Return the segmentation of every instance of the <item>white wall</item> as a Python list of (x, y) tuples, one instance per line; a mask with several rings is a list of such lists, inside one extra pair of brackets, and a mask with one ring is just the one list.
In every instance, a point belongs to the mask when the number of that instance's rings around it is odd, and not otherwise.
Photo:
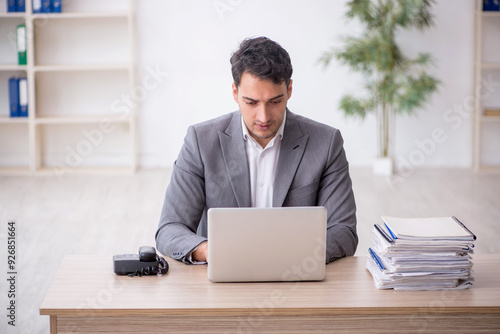
[[(144, 78), (150, 80), (153, 72), (160, 82), (157, 88), (148, 91), (139, 107), (139, 162), (142, 167), (170, 167), (176, 158), (188, 126), (237, 109), (231, 95), (230, 55), (245, 37), (264, 35), (279, 42), (290, 53), (294, 70), (294, 93), (288, 105), (292, 111), (339, 128), (343, 134), (348, 158), (352, 166), (368, 166), (377, 153), (375, 119), (371, 116), (362, 122), (356, 119), (346, 119), (337, 108), (342, 95), (349, 92), (360, 92), (364, 78), (335, 62), (326, 70), (317, 62), (322, 53), (333, 46), (339, 47), (341, 36), (355, 34), (361, 27), (355, 22), (348, 22), (344, 17), (347, 0), (274, 1), (254, 0), (148, 0), (136, 2), (136, 32), (137, 86), (142, 87)], [(434, 95), (428, 105), (415, 116), (404, 116), (397, 119), (395, 147), (395, 157), (402, 170), (423, 167), (468, 167), (471, 163), (471, 120), (473, 69), (473, 0), (438, 1), (434, 6), (435, 26), (424, 32), (402, 32), (398, 38), (404, 51), (411, 55), (427, 51), (435, 57), (437, 66), (430, 71), (442, 81), (439, 93)], [(46, 161), (64, 161), (67, 154), (65, 147), (83, 138), (76, 129), (77, 136), (58, 136), (46, 130)], [(128, 157), (126, 150), (115, 150), (111, 147), (95, 147), (92, 163), (97, 164)], [(1, 160), (16, 162), (16, 150), (12, 151), (9, 136), (4, 135), (0, 141)], [(490, 55), (500, 55), (500, 43), (489, 37), (483, 48)], [(492, 159), (500, 160), (494, 139), (484, 151)], [(120, 97), (123, 88), (117, 86), (106, 90), (111, 101)], [(121, 0), (114, 0), (99, 4), (98, 8), (109, 6), (115, 8)], [(38, 96), (39, 102), (46, 100), (61, 103), (62, 98), (56, 99), (50, 96)], [(494, 98), (485, 102), (498, 107), (500, 94), (494, 94)], [(79, 10), (71, 7), (83, 2), (67, 0), (65, 9)], [(82, 52), (82, 58), (93, 58), (95, 50), (89, 49), (88, 53)], [(110, 74), (104, 73), (100, 84), (105, 86)], [(490, 124), (490, 134), (498, 131), (498, 124)], [(0, 89), (6, 81), (6, 74), (0, 78)], [(499, 57), (492, 59), (485, 57), (484, 61), (500, 61)], [(498, 24), (485, 30), (498, 31)], [(109, 135), (111, 144), (120, 139)], [(496, 71), (495, 82), (499, 82), (500, 71)], [(90, 99), (83, 92), (79, 98)], [(63, 96), (58, 88), (52, 92)]]
[[(153, 73), (160, 82), (157, 88), (148, 91), (138, 108), (139, 162), (142, 167), (170, 167), (176, 158), (188, 126), (237, 109), (231, 95), (230, 56), (245, 37), (264, 35), (279, 42), (290, 53), (294, 70), (293, 95), (288, 105), (292, 111), (339, 128), (343, 134), (348, 159), (353, 166), (368, 166), (377, 153), (375, 119), (371, 116), (364, 120), (346, 119), (338, 109), (339, 100), (344, 93), (361, 91), (363, 82), (362, 76), (335, 62), (326, 70), (317, 62), (322, 53), (333, 46), (341, 46), (340, 38), (360, 31), (359, 24), (344, 19), (347, 0), (322, 0), (300, 1), (272, 0), (149, 0), (136, 2), (136, 51), (137, 69), (136, 86), (143, 88), (143, 79), (150, 80)], [(430, 52), (436, 60), (436, 67), (431, 69), (432, 74), (442, 81), (439, 93), (434, 95), (426, 107), (415, 116), (402, 116), (397, 119), (395, 157), (403, 172), (417, 167), (467, 167), (471, 165), (471, 122), (470, 115), (472, 111), (474, 26), (474, 0), (446, 0), (434, 4), (435, 26), (424, 32), (402, 32), (398, 38), (404, 51), (410, 55), (415, 55), (419, 52)], [(47, 161), (64, 161), (67, 154), (66, 146), (74, 146), (74, 141), (85, 139), (76, 129), (73, 136), (62, 137), (46, 131)], [(98, 164), (127, 158), (127, 150), (113, 150), (113, 143), (119, 139), (110, 136), (110, 147), (95, 147), (92, 163)], [(487, 127), (491, 135), (485, 148), (486, 160), (500, 163), (498, 151), (498, 122)], [(12, 140), (5, 134), (0, 141), (0, 156), (3, 160), (15, 162), (18, 150), (11, 151)], [(492, 35), (486, 39), (483, 49), (496, 59), (485, 57), (484, 61), (500, 61), (500, 45)], [(495, 95), (484, 103), (499, 106), (500, 71), (494, 71)], [(112, 0), (98, 5), (112, 7), (122, 0)], [(498, 31), (498, 23), (484, 30)], [(7, 79), (5, 73), (0, 79), (0, 89)], [(111, 93), (111, 102), (123, 95)], [(104, 73), (101, 85), (105, 84), (108, 74)], [(87, 56), (92, 58), (94, 50), (89, 50)], [(115, 92), (118, 86), (109, 91)]]
[[(139, 114), (140, 152), (140, 164), (145, 167), (170, 166), (176, 158), (188, 126), (237, 109), (231, 95), (231, 81), (229, 58), (242, 39), (251, 36), (265, 35), (278, 42), (290, 53), (294, 70), (294, 92), (288, 106), (292, 111), (331, 125), (340, 129), (344, 137), (348, 159), (353, 166), (368, 166), (376, 153), (375, 117), (369, 117), (363, 122), (353, 119), (346, 119), (338, 109), (338, 103), (343, 93), (360, 91), (363, 79), (337, 63), (325, 70), (316, 62), (323, 51), (340, 43), (340, 37), (359, 31), (359, 26), (344, 19), (346, 1), (316, 0), (311, 1), (217, 0), (166, 1), (162, 0), (137, 1), (137, 38), (138, 82), (147, 74), (146, 67), (158, 68), (169, 74), (157, 89), (149, 92), (147, 97), (141, 104)], [(440, 1), (433, 7), (436, 26), (424, 32), (403, 32), (399, 37), (403, 49), (411, 55), (421, 52), (430, 52), (437, 60), (436, 67), (430, 70), (442, 83), (440, 90), (417, 116), (404, 116), (397, 119), (396, 142), (396, 160), (417, 167), (451, 166), (466, 167), (471, 164), (471, 121), (467, 112), (459, 117), (452, 113), (454, 106), (467, 106), (472, 92), (473, 32), (473, 0)], [(439, 134), (439, 144), (431, 138), (433, 130)]]

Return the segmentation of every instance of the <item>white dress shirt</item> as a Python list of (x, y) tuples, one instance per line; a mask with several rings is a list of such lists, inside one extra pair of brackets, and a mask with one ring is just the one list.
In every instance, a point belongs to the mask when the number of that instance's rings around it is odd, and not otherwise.
[(286, 118), (286, 112), (283, 120), (276, 134), (264, 148), (251, 136), (242, 118), (241, 117), (243, 134), (245, 141), (247, 157), (250, 175), (251, 197), (251, 207), (272, 207), (274, 178), (280, 150), (280, 146), (283, 136), (284, 126)]
[[(251, 192), (251, 207), (272, 207), (273, 192), (273, 188), (281, 141), (283, 137), (284, 128), (286, 117), (285, 113), (283, 120), (276, 134), (264, 149), (250, 134), (241, 116), (243, 135), (245, 141), (247, 158), (249, 167)], [(186, 260), (193, 264), (204, 264), (207, 262), (198, 262), (192, 259), (192, 253), (199, 247), (196, 247), (193, 251), (186, 256)]]

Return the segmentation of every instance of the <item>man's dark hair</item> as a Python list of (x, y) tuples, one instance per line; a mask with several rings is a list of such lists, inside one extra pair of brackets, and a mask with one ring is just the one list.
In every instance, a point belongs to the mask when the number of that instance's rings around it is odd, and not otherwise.
[(279, 44), (265, 37), (257, 37), (253, 38), (245, 39), (240, 45), (239, 49), (231, 56), (230, 60), (232, 67), (232, 77), (237, 88), (240, 84), (242, 75), (245, 71), (263, 80), (270, 80), (277, 84), (285, 83), (288, 88), (293, 71), (289, 55), (286, 50), (282, 48)]

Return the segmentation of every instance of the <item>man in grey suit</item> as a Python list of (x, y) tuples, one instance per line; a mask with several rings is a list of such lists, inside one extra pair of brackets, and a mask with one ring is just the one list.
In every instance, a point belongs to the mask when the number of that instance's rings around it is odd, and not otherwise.
[(347, 161), (340, 132), (336, 129), (292, 113), (286, 106), (292, 92), (292, 68), (289, 55), (279, 44), (264, 37), (246, 39), (231, 57), (232, 71), (234, 82), (232, 86), (233, 96), (241, 110), (189, 127), (183, 146), (175, 163), (167, 191), (156, 237), (157, 249), (163, 254), (186, 263), (207, 263), (207, 210), (216, 207), (253, 207), (324, 206), (327, 210), (327, 234), (326, 255), (327, 263), (339, 258), (354, 255), (357, 245), (355, 203)]

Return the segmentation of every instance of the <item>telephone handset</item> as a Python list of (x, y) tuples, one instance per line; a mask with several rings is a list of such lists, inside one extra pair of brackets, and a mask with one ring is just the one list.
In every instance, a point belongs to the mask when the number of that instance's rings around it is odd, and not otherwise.
[(141, 246), (138, 254), (121, 254), (113, 256), (114, 272), (118, 275), (140, 276), (145, 275), (162, 275), (167, 272), (169, 268), (168, 264), (164, 258), (158, 256), (154, 247), (148, 246)]

